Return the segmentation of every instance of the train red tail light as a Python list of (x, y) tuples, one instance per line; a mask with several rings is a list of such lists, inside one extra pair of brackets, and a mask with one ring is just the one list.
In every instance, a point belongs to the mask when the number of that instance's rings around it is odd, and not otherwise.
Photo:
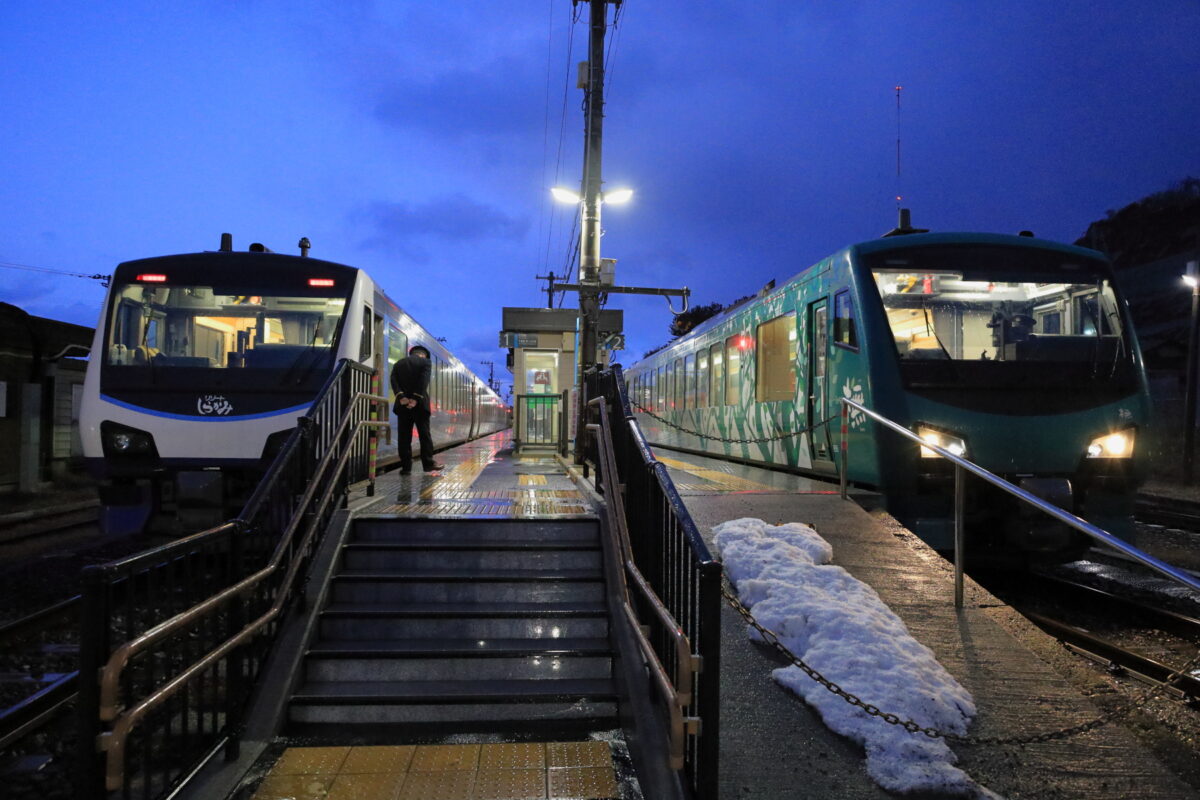
[(308, 285), (312, 287), (333, 287), (335, 283), (334, 279), (322, 278), (310, 278), (308, 281)]
[(135, 279), (136, 281), (143, 282), (163, 283), (167, 281), (167, 276), (164, 274), (138, 274)]

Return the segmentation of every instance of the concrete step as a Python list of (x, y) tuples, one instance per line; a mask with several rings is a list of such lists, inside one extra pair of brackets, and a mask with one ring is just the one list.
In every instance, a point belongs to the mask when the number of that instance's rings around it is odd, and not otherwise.
[(391, 517), (357, 516), (350, 540), (355, 542), (384, 541), (417, 542), (458, 541), (500, 542), (505, 541), (586, 542), (598, 541), (599, 532), (598, 521), (592, 519), (566, 520), (499, 519), (493, 520), (465, 519), (398, 519)]
[(602, 603), (576, 603), (566, 604), (521, 603), (491, 604), (485, 607), (475, 603), (409, 604), (398, 606), (341, 603), (328, 606), (321, 616), (319, 636), (325, 640), (349, 639), (460, 638), (468, 639), (577, 637), (582, 638), (605, 638), (609, 633), (606, 609)]
[(392, 571), (446, 569), (494, 570), (501, 569), (601, 569), (601, 553), (599, 546), (586, 542), (552, 543), (526, 540), (495, 543), (449, 540), (440, 542), (372, 542), (347, 544), (342, 551), (342, 569), (346, 571)]
[(487, 681), (560, 679), (605, 679), (611, 676), (611, 654), (607, 639), (568, 639), (546, 640), (507, 639), (491, 640), (425, 640), (345, 641), (322, 641), (309, 650), (305, 657), (306, 676), (309, 681), (323, 682), (400, 681), (438, 680)]
[(289, 720), (296, 723), (347, 723), (351, 724), (456, 722), (493, 723), (501, 730), (506, 722), (532, 720), (561, 721), (577, 719), (593, 719), (615, 724), (617, 695), (614, 681), (607, 679), (584, 680), (414, 681), (308, 682), (294, 695), (289, 706)]
[(604, 598), (604, 584), (599, 570), (504, 570), (470, 571), (436, 570), (419, 571), (413, 570), (390, 572), (346, 572), (333, 577), (331, 599), (335, 603), (502, 603), (601, 602)]

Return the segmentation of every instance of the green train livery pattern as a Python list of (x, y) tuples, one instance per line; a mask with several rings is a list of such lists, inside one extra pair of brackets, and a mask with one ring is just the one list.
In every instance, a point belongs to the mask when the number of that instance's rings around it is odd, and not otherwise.
[[(916, 233), (853, 244), (725, 312), (627, 370), (629, 392), (647, 439), (657, 445), (830, 477), (837, 476), (842, 397), (852, 399), (1043, 498), (1123, 537), (1131, 535), (1133, 496), (1146, 471), (1137, 447), (1138, 432), (1148, 422), (1149, 404), (1143, 363), (1128, 313), (1106, 258), (1098, 252), (1029, 237), (986, 234)], [(852, 410), (848, 420), (848, 480), (879, 490), (889, 511), (937, 549), (952, 548), (953, 465)], [(1069, 557), (1084, 545), (1079, 535), (977, 480), (968, 482), (966, 518), (971, 545), (1038, 556)]]

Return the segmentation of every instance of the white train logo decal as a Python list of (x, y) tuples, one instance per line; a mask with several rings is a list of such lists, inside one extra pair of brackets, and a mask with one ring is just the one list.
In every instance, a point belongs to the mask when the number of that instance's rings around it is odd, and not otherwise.
[(222, 395), (211, 394), (209, 395), (202, 395), (197, 401), (197, 410), (200, 415), (214, 415), (223, 416), (228, 415), (232, 412), (233, 408), (232, 404)]

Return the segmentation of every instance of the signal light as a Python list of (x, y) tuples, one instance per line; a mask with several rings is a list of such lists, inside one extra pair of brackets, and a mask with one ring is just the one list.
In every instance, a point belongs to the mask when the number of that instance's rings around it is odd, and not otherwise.
[(308, 281), (308, 285), (312, 287), (333, 287), (335, 283), (334, 279), (322, 278), (310, 278)]
[(164, 274), (138, 274), (135, 279), (142, 282), (148, 282), (161, 283), (167, 281), (167, 276)]

